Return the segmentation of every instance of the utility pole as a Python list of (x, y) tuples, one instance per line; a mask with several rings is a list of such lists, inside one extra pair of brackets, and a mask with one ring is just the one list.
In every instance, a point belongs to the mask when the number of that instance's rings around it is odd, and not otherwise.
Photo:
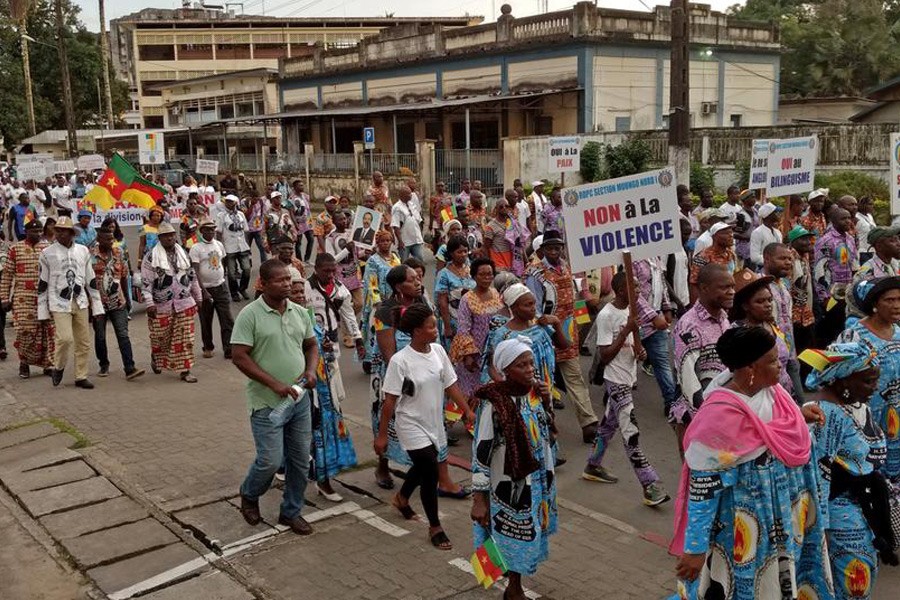
[(100, 45), (102, 57), (103, 82), (106, 108), (107, 129), (114, 129), (110, 79), (109, 70), (109, 48), (107, 36), (105, 17), (105, 0), (98, 0), (99, 4), (100, 32)]
[(677, 184), (689, 185), (690, 163), (690, 131), (689, 74), (690, 52), (689, 47), (690, 19), (688, 0), (671, 0), (671, 52), (669, 133), (668, 137), (669, 151), (669, 164), (674, 166)]
[(71, 81), (67, 56), (66, 41), (66, 31), (61, 0), (55, 0), (55, 11), (58, 41), (58, 51), (61, 70), (63, 96), (67, 134), (67, 146), (69, 157), (74, 159), (77, 155), (77, 142), (75, 126)]
[(32, 0), (10, 0), (9, 4), (10, 14), (13, 20), (17, 22), (18, 26), (23, 65), (23, 75), (31, 135), (36, 135), (36, 129), (30, 63), (29, 45), (26, 26), (27, 16)]

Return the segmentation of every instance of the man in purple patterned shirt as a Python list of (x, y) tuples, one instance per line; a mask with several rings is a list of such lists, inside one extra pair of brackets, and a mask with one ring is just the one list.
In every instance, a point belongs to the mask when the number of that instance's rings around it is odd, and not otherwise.
[(715, 376), (726, 369), (720, 360), (716, 348), (716, 342), (730, 326), (726, 311), (732, 307), (735, 293), (734, 276), (722, 265), (711, 263), (702, 267), (698, 275), (698, 300), (680, 319), (675, 327), (674, 336), (675, 361), (681, 393), (669, 412), (669, 420), (675, 427), (680, 449), (684, 430), (703, 401), (704, 390)]
[(790, 355), (787, 364), (787, 370), (793, 384), (792, 396), (798, 403), (803, 404), (803, 389), (800, 374), (800, 367), (797, 357), (797, 349), (793, 331), (793, 299), (791, 293), (791, 283), (789, 278), (793, 270), (793, 255), (788, 245), (779, 243), (771, 243), (763, 249), (763, 274), (775, 278), (768, 286), (773, 298), (773, 313), (775, 325), (782, 335)]
[(824, 309), (824, 315), (818, 324), (818, 333), (817, 342), (822, 348), (831, 343), (844, 328), (846, 309), (845, 297), (851, 283), (854, 272), (858, 269), (856, 240), (850, 232), (852, 220), (849, 212), (836, 206), (830, 213), (831, 223), (815, 244), (813, 275), (817, 297)]
[(665, 262), (659, 257), (634, 262), (634, 275), (638, 282), (637, 314), (640, 331), (641, 343), (647, 353), (647, 358), (653, 368), (653, 372), (663, 397), (666, 415), (677, 399), (678, 394), (671, 365), (671, 354), (668, 328), (672, 320), (672, 309), (665, 277)]

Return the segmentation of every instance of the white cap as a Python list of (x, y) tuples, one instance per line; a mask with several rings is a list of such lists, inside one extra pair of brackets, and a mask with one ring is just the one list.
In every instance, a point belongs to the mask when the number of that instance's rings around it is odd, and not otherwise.
[(829, 188), (818, 188), (808, 194), (807, 200), (812, 200), (819, 197), (826, 197), (829, 192)]
[(532, 182), (532, 187), (536, 187), (538, 186), (545, 185), (544, 181), (540, 180), (536, 180)]
[(282, 197), (282, 193), (279, 191), (276, 190), (270, 193), (270, 198), (274, 199), (274, 198), (278, 197), (278, 198)]
[(543, 241), (543, 235), (539, 235), (534, 238), (532, 245), (533, 250), (536, 251), (540, 248)]
[(711, 227), (709, 231), (711, 236), (713, 236), (719, 232), (725, 229), (731, 228), (733, 225), (724, 222), (720, 222), (715, 224)]
[(758, 208), (758, 214), (760, 219), (764, 219), (770, 216), (774, 213), (782, 210), (781, 208), (771, 203), (767, 203)]
[(238, 202), (239, 198), (235, 195), (231, 194), (229, 194), (224, 197), (224, 201), (229, 201)]

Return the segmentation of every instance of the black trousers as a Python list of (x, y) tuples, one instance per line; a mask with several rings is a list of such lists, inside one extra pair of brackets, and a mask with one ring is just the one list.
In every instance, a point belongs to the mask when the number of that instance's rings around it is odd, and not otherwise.
[(204, 289), (211, 297), (203, 300), (199, 311), (202, 343), (204, 351), (214, 351), (212, 324), (214, 314), (218, 316), (223, 349), (226, 353), (230, 353), (231, 347), (230, 340), (234, 323), (231, 311), (231, 298), (227, 284), (223, 283), (218, 286)]
[(407, 451), (413, 465), (409, 470), (400, 491), (401, 495), (408, 500), (418, 486), (423, 507), (431, 527), (440, 527), (438, 512), (438, 453), (433, 444), (425, 448)]

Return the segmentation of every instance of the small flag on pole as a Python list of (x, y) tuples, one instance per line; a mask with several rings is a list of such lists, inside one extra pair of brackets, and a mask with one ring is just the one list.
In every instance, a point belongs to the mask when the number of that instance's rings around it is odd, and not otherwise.
[(454, 203), (451, 203), (450, 205), (443, 208), (440, 212), (443, 224), (449, 221), (457, 218), (457, 211)]
[(590, 317), (585, 300), (581, 299), (582, 300), (576, 300), (574, 304), (574, 316), (576, 324), (583, 325), (590, 323)]
[(461, 409), (454, 403), (450, 403), (445, 406), (444, 416), (446, 423), (455, 423), (463, 418), (463, 413)]
[(470, 559), (470, 562), (477, 580), (485, 589), (489, 588), (506, 574), (507, 568), (501, 553), (491, 538), (487, 538), (483, 544), (477, 548), (475, 552)]

